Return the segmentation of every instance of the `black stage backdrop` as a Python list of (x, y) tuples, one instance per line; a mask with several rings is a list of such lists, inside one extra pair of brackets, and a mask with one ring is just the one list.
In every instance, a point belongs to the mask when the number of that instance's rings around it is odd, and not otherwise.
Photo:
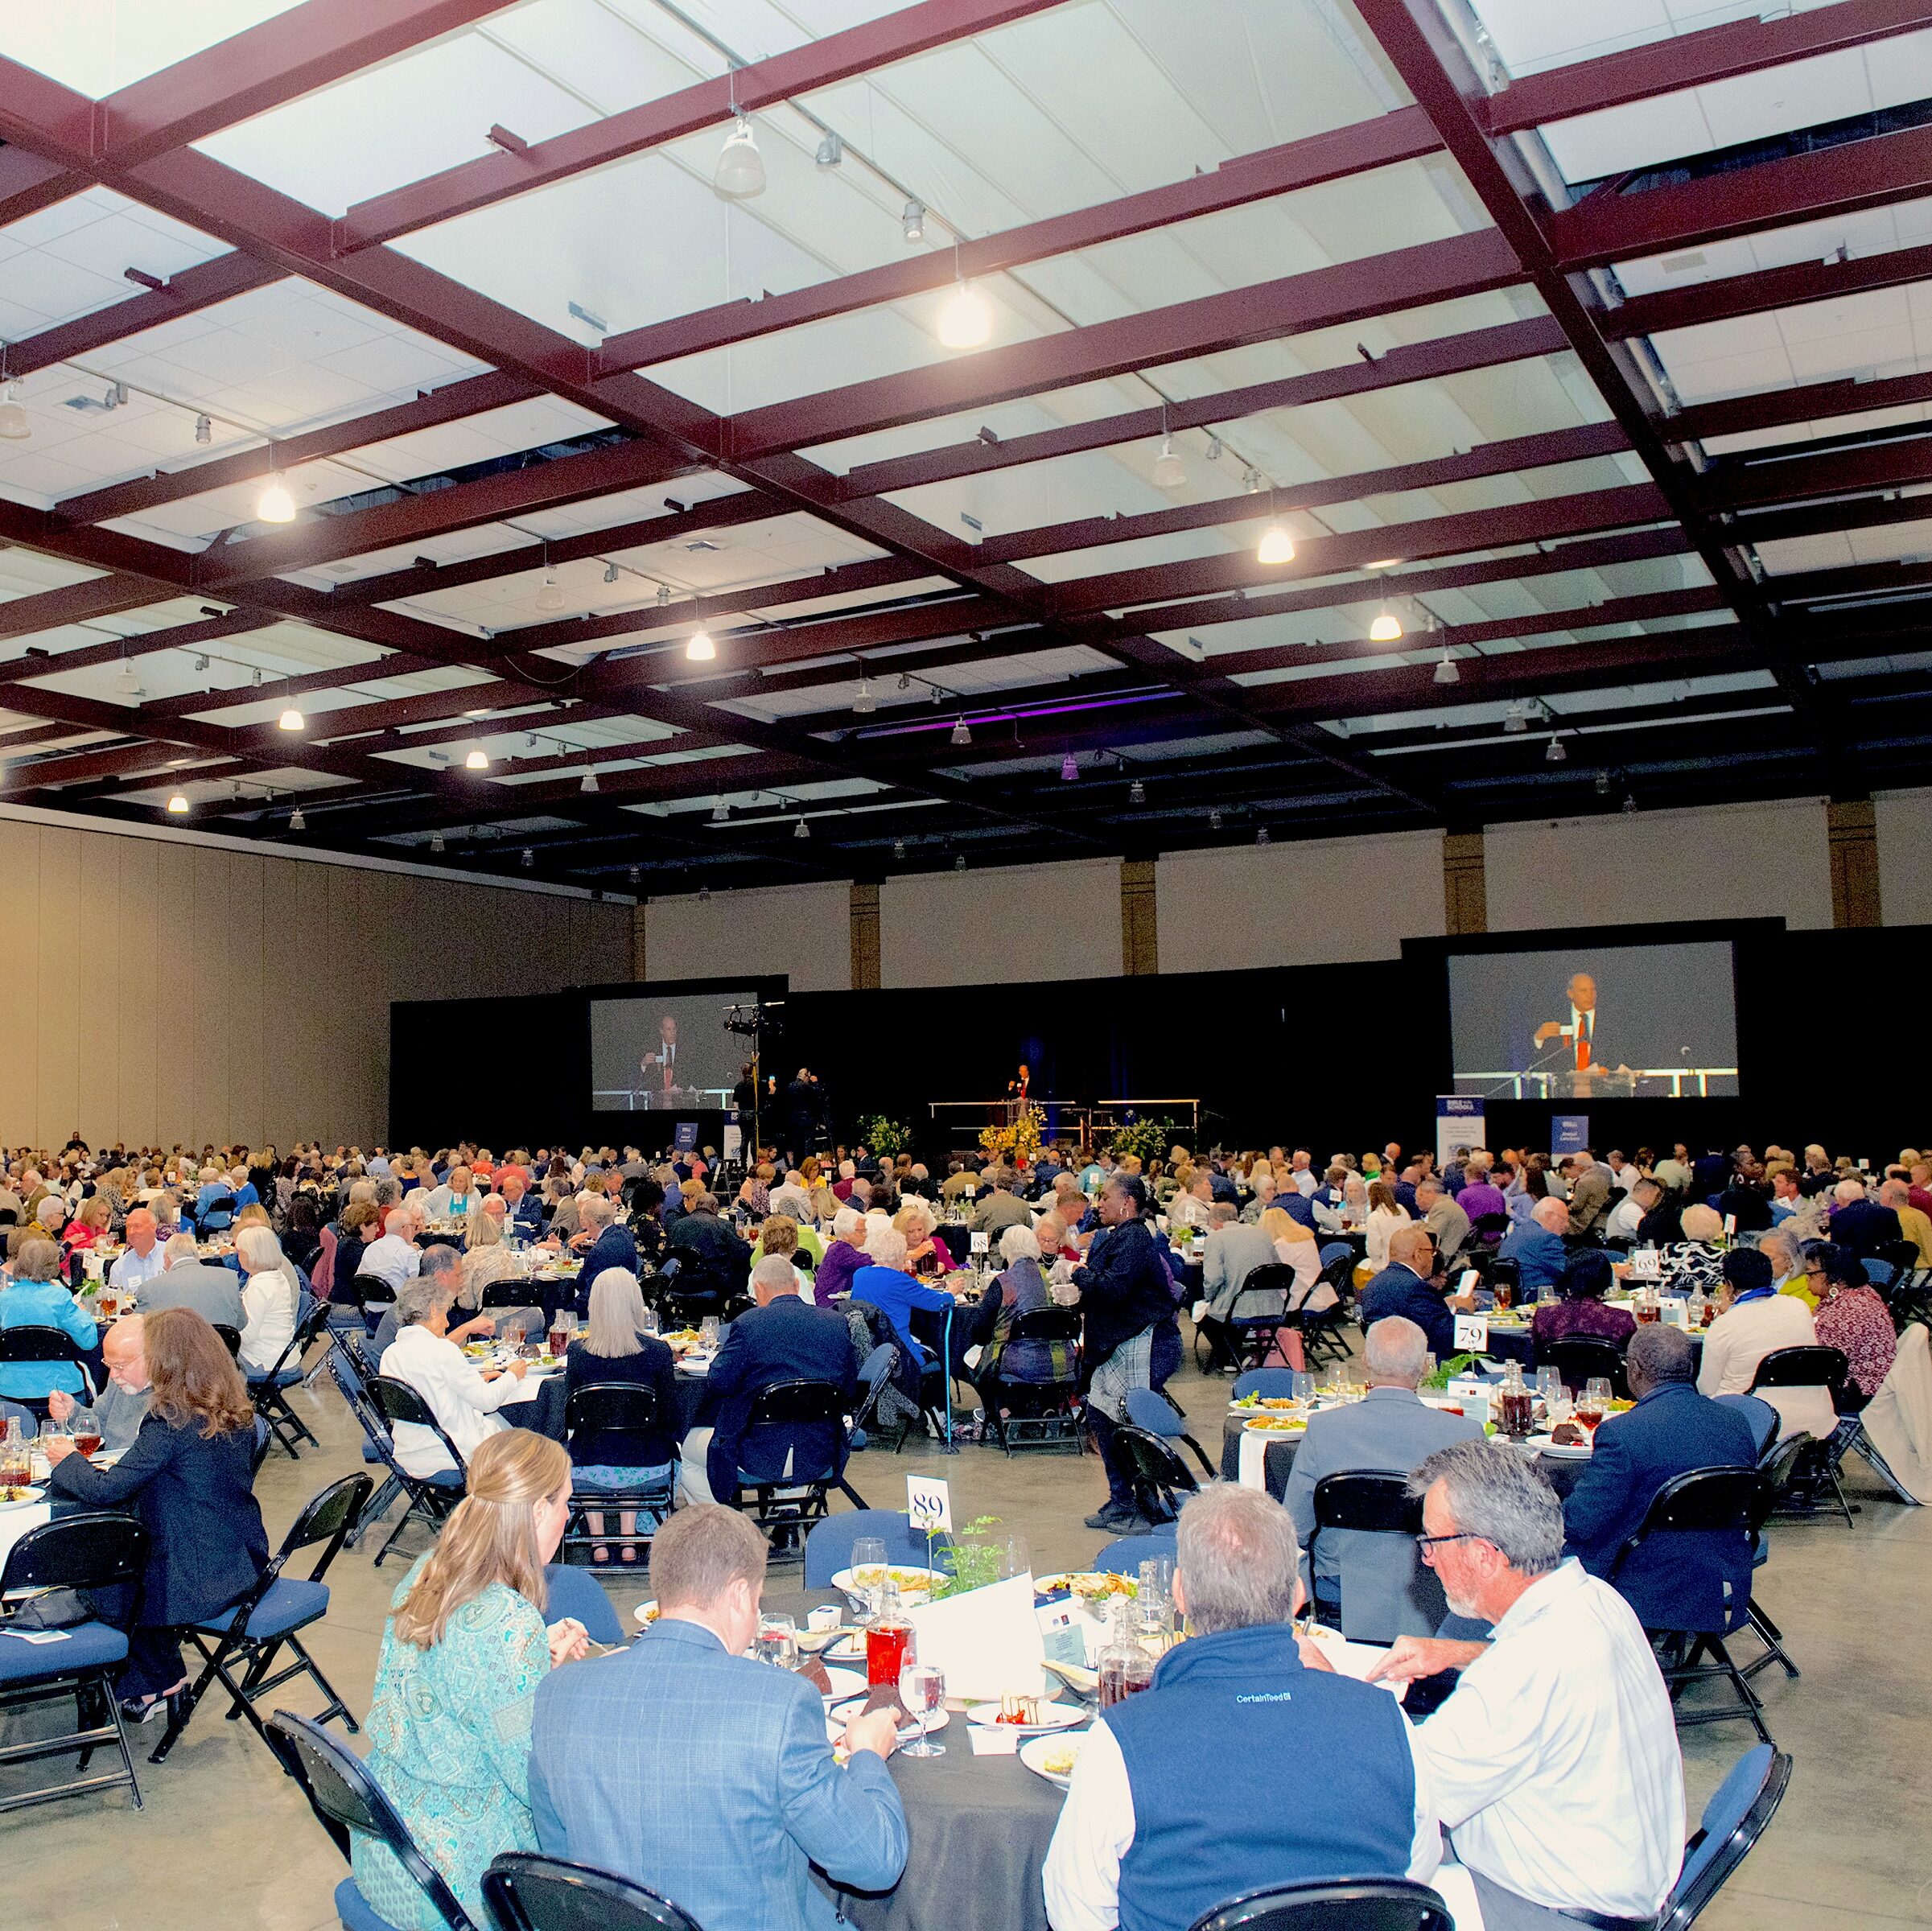
[[(1036, 1100), (1200, 1096), (1204, 1145), (1308, 1144), (1320, 1159), (1342, 1147), (1433, 1145), (1435, 1094), (1449, 1089), (1445, 977), (1436, 953), (1371, 963), (1001, 986), (792, 994), (764, 1063), (782, 1085), (801, 1063), (824, 1079), (841, 1138), (858, 1115), (881, 1113), (911, 1126), (928, 1158), (972, 1140), (972, 1122), (931, 1118), (929, 1102), (999, 1096), (1025, 1058)], [(1910, 1015), (1932, 973), (1932, 927), (1786, 933), (1772, 920), (1721, 928), (1736, 941), (1740, 1095), (1734, 1099), (1488, 1102), (1489, 1143), (1547, 1147), (1551, 1113), (1587, 1110), (1598, 1148), (1686, 1142), (1695, 1151), (1772, 1139), (1797, 1148), (1810, 1138), (1875, 1164), (1932, 1135), (1932, 1123), (1911, 1075)], [(586, 993), (575, 989), (534, 998), (398, 1003), (392, 1007), (390, 1144), (433, 1147), (468, 1138), (492, 1147), (635, 1139), (649, 1117), (590, 1112)], [(702, 1140), (719, 1143), (721, 1117), (701, 1114)], [(1641, 942), (1656, 929), (1632, 926), (1619, 936)], [(1545, 932), (1534, 942), (1559, 948), (1566, 935)]]

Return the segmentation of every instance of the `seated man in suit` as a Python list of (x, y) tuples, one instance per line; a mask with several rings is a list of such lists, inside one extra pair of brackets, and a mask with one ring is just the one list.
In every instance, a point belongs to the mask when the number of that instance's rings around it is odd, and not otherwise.
[(241, 1278), (236, 1271), (219, 1264), (201, 1262), (193, 1236), (176, 1233), (165, 1245), (165, 1270), (150, 1278), (139, 1290), (140, 1309), (146, 1315), (175, 1307), (188, 1307), (210, 1322), (240, 1328), (246, 1324), (241, 1297)]
[(1533, 1207), (1529, 1218), (1514, 1225), (1497, 1249), (1497, 1258), (1517, 1262), (1522, 1303), (1528, 1303), (1551, 1291), (1566, 1272), (1571, 1253), (1563, 1237), (1569, 1229), (1570, 1210), (1563, 1201), (1547, 1196)]
[[(756, 1396), (772, 1384), (797, 1380), (830, 1382), (849, 1407), (854, 1396), (857, 1366), (850, 1331), (842, 1315), (800, 1299), (790, 1261), (777, 1254), (761, 1260), (752, 1274), (757, 1306), (731, 1322), (707, 1378), (709, 1398), (717, 1403), (717, 1418), (712, 1431), (692, 1430), (682, 1446), (682, 1484), (688, 1501), (734, 1501), (748, 1425)], [(850, 1447), (842, 1428), (834, 1423), (785, 1431), (791, 1439), (778, 1439), (778, 1430), (760, 1430), (756, 1447), (759, 1468), (780, 1472), (794, 1466), (817, 1470), (830, 1464), (842, 1472)]]
[(1833, 1201), (1827, 1222), (1828, 1239), (1864, 1258), (1902, 1241), (1905, 1234), (1897, 1215), (1893, 1209), (1868, 1197), (1864, 1182), (1853, 1177), (1839, 1181), (1833, 1192)]
[(587, 1311), (590, 1285), (605, 1270), (616, 1267), (636, 1278), (639, 1271), (639, 1251), (632, 1233), (618, 1220), (618, 1206), (603, 1196), (591, 1195), (584, 1200), (580, 1208), (581, 1229), (569, 1244), (583, 1254), (583, 1265), (578, 1278), (580, 1308)]
[(757, 1632), (767, 1549), (755, 1527), (731, 1510), (701, 1505), (677, 1513), (658, 1530), (650, 1549), (649, 1579), (660, 1615), (636, 1643), (595, 1660), (550, 1671), (538, 1689), (531, 1726), (528, 1785), (538, 1843), (545, 1854), (588, 1864), (651, 1888), (711, 1931), (831, 1931), (839, 1914), (809, 1875), (815, 1865), (838, 1884), (867, 1892), (888, 1890), (902, 1875), (908, 1842), (903, 1808), (885, 1761), (895, 1748), (896, 1712), (883, 1709), (855, 1717), (845, 1730), (846, 1767), (834, 1762), (818, 1693), (805, 1678), (746, 1656)]
[(1389, 1316), (1399, 1315), (1413, 1322), (1424, 1334), (1428, 1348), (1442, 1361), (1453, 1353), (1454, 1320), (1440, 1287), (1433, 1278), (1436, 1266), (1432, 1239), (1427, 1228), (1418, 1224), (1399, 1226), (1389, 1237), (1388, 1265), (1367, 1283), (1359, 1299), (1358, 1317), (1365, 1328)]
[[(1407, 1318), (1386, 1315), (1368, 1328), (1365, 1353), (1368, 1394), (1362, 1401), (1313, 1415), (1293, 1468), (1284, 1500), (1304, 1550), (1310, 1550), (1315, 1534), (1314, 1488), (1324, 1476), (1342, 1472), (1383, 1472), (1406, 1476), (1436, 1449), (1482, 1432), (1470, 1418), (1425, 1406), (1417, 1394), (1427, 1342), (1421, 1328)], [(1444, 1615), (1440, 1587), (1424, 1583), (1416, 1550), (1407, 1537), (1329, 1529), (1313, 1551), (1310, 1592), (1323, 1601), (1341, 1595), (1343, 1631), (1353, 1639), (1386, 1643), (1399, 1634), (1431, 1635)]]
[(688, 1211), (679, 1217), (669, 1230), (668, 1245), (672, 1257), (680, 1259), (686, 1272), (701, 1273), (720, 1282), (726, 1295), (735, 1294), (742, 1289), (751, 1266), (749, 1245), (720, 1217), (719, 1200), (714, 1194), (701, 1191), (693, 1198)]
[[(1563, 1505), (1566, 1548), (1590, 1573), (1608, 1579), (1618, 1552), (1642, 1521), (1657, 1493), (1671, 1478), (1694, 1469), (1725, 1466), (1753, 1468), (1758, 1458), (1752, 1427), (1744, 1410), (1696, 1391), (1692, 1345), (1686, 1332), (1666, 1323), (1637, 1328), (1625, 1351), (1626, 1372), (1635, 1405), (1628, 1413), (1608, 1418), (1597, 1431), (1590, 1459)], [(1741, 1598), (1750, 1587), (1753, 1542), (1744, 1533), (1707, 1534), (1672, 1531), (1650, 1537), (1624, 1565), (1615, 1583), (1647, 1628), (1722, 1628), (1727, 1613), (1726, 1589)]]

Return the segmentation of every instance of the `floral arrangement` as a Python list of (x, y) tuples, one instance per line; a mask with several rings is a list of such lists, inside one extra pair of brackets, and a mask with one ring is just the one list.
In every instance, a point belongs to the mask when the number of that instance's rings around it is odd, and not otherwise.
[(855, 1126), (856, 1139), (877, 1155), (890, 1157), (912, 1151), (913, 1135), (910, 1126), (880, 1114), (859, 1118)]
[(968, 1521), (952, 1550), (953, 1575), (934, 1586), (932, 1600), (962, 1594), (999, 1581), (1000, 1546), (991, 1538), (991, 1531), (999, 1525), (1000, 1517), (987, 1515)]
[(1164, 1159), (1176, 1143), (1176, 1127), (1172, 1119), (1163, 1118), (1157, 1120), (1141, 1120), (1118, 1129), (1109, 1143), (1108, 1151), (1117, 1161), (1134, 1155), (1140, 1159), (1144, 1170), (1153, 1160)]
[(1011, 1122), (982, 1129), (978, 1143), (982, 1151), (1016, 1167), (1031, 1163), (1037, 1156), (1043, 1143), (1046, 1118), (1044, 1108), (1031, 1103), (1019, 1110)]

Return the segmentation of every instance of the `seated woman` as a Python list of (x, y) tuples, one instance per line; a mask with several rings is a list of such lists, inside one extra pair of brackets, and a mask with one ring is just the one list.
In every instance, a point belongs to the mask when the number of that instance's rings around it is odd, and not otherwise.
[[(505, 1238), (505, 1215), (498, 1196), (489, 1196), (499, 1201), (498, 1211), (491, 1212), (488, 1200), (482, 1200), (471, 1210), (466, 1223), (459, 1302), (463, 1309), (473, 1315), (481, 1308), (484, 1288), (498, 1281), (517, 1276), (518, 1266)], [(512, 1337), (532, 1334), (545, 1324), (544, 1308), (533, 1301), (529, 1305), (492, 1308), (495, 1333)]]
[[(570, 1439), (574, 1486), (579, 1490), (623, 1491), (670, 1483), (682, 1431), (678, 1387), (672, 1351), (658, 1336), (645, 1332), (645, 1312), (636, 1277), (621, 1267), (602, 1271), (591, 1284), (587, 1332), (570, 1347), (566, 1358), (565, 1402), (579, 1387), (595, 1383), (628, 1382), (649, 1387), (657, 1398), (657, 1423), (648, 1432), (612, 1431)], [(636, 1534), (637, 1511), (627, 1509), (620, 1514), (620, 1534), (626, 1539)], [(604, 1534), (603, 1512), (590, 1511), (584, 1519), (593, 1537)], [(636, 1546), (627, 1539), (620, 1546), (624, 1562), (636, 1561)], [(594, 1545), (593, 1561), (609, 1560), (608, 1544)]]
[[(567, 1515), (571, 1475), (562, 1445), (530, 1431), (511, 1431), (480, 1445), (468, 1472), (465, 1497), (451, 1514), (434, 1550), (416, 1563), (396, 1591), (385, 1630), (367, 1724), (369, 1770), (475, 1923), (488, 1921), (480, 1890), (483, 1872), (498, 1854), (538, 1848), (527, 1789), (531, 1718), (537, 1689), (550, 1668), (586, 1653), (583, 1627), (567, 1618), (546, 1630), (546, 1567), (558, 1546)], [(374, 1912), (401, 1931), (443, 1931), (442, 1921), (385, 1846), (358, 1835), (350, 1853), (355, 1884)]]
[[(98, 1336), (95, 1321), (81, 1310), (69, 1291), (58, 1279), (60, 1254), (56, 1243), (31, 1229), (14, 1229), (9, 1236), (10, 1281), (0, 1293), (0, 1328), (27, 1326), (58, 1328), (84, 1349), (93, 1348)], [(39, 1402), (56, 1390), (75, 1393), (84, 1385), (80, 1368), (72, 1362), (17, 1362), (0, 1367), (0, 1396), (18, 1401)]]
[(188, 1683), (175, 1631), (217, 1614), (252, 1587), (268, 1560), (267, 1535), (252, 1490), (256, 1416), (241, 1375), (211, 1325), (192, 1309), (174, 1308), (142, 1318), (139, 1328), (149, 1384), (148, 1408), (133, 1444), (110, 1468), (95, 1468), (63, 1437), (47, 1441), (50, 1492), (56, 1499), (109, 1510), (132, 1507), (148, 1530), (150, 1543), (120, 1694), (123, 1713), (138, 1722), (163, 1715)]
[(797, 1257), (801, 1245), (801, 1229), (786, 1216), (775, 1216), (764, 1222), (752, 1251), (752, 1266), (768, 1255), (783, 1258), (791, 1264), (797, 1291), (801, 1298), (809, 1300), (812, 1299), (811, 1276), (797, 1265)]
[(350, 1302), (355, 1299), (350, 1285), (363, 1270), (363, 1260), (367, 1249), (381, 1233), (380, 1210), (372, 1203), (360, 1200), (352, 1202), (344, 1210), (340, 1221), (332, 1295), (333, 1301)]
[(63, 1233), (62, 1242), (65, 1254), (85, 1250), (109, 1238), (111, 1213), (109, 1201), (98, 1192), (84, 1201)]
[(1007, 1413), (1001, 1384), (1048, 1385), (1069, 1379), (1073, 1349), (1068, 1343), (1036, 1339), (1011, 1340), (1011, 1330), (1019, 1317), (1056, 1307), (1041, 1262), (1040, 1241), (1035, 1231), (1014, 1225), (1002, 1232), (997, 1245), (1006, 1267), (990, 1284), (967, 1325), (968, 1342), (982, 1349), (971, 1379), (987, 1412)]
[(311, 1273), (320, 1251), (320, 1221), (316, 1202), (312, 1195), (292, 1193), (286, 1205), (286, 1231), (282, 1237), (285, 1256), (306, 1273)]
[[(944, 1315), (956, 1307), (953, 1295), (918, 1282), (908, 1271), (904, 1237), (889, 1226), (871, 1230), (866, 1245), (867, 1262), (851, 1276), (852, 1298), (877, 1306), (890, 1319), (897, 1341), (909, 1359), (924, 1370), (936, 1365), (933, 1353), (912, 1335), (910, 1317), (915, 1309)], [(956, 1360), (966, 1346), (964, 1321), (954, 1320), (953, 1350)]]
[(1636, 1324), (1628, 1310), (1605, 1306), (1604, 1299), (1615, 1278), (1610, 1258), (1600, 1250), (1586, 1249), (1571, 1255), (1554, 1297), (1546, 1296), (1537, 1303), (1531, 1323), (1533, 1357), (1541, 1362), (1551, 1344), (1567, 1338), (1584, 1337), (1603, 1340), (1621, 1348), (1626, 1344)]
[(1854, 1414), (1867, 1406), (1892, 1369), (1897, 1350), (1898, 1332), (1884, 1301), (1871, 1287), (1861, 1258), (1843, 1245), (1819, 1242), (1810, 1248), (1805, 1259), (1809, 1283), (1819, 1293), (1814, 1324), (1819, 1344), (1838, 1348), (1846, 1357), (1851, 1371), (1837, 1403), (1839, 1414)]
[(1687, 1295), (1694, 1287), (1701, 1287), (1707, 1294), (1715, 1294), (1722, 1280), (1723, 1222), (1715, 1209), (1700, 1202), (1684, 1208), (1680, 1218), (1683, 1239), (1661, 1250), (1661, 1283), (1675, 1293)]
[(1337, 1304), (1339, 1296), (1323, 1278), (1320, 1250), (1312, 1229), (1279, 1208), (1270, 1206), (1261, 1214), (1259, 1225), (1272, 1241), (1278, 1260), (1295, 1270), (1295, 1281), (1288, 1294), (1283, 1323), (1278, 1332), (1277, 1347), (1283, 1360), (1295, 1372), (1306, 1372), (1306, 1365), (1300, 1328), (1303, 1313), (1324, 1311)]
[[(448, 1315), (456, 1297), (456, 1284), (450, 1276), (420, 1276), (406, 1282), (394, 1303), (398, 1335), (380, 1357), (379, 1373), (405, 1381), (422, 1397), (466, 1463), (483, 1442), (507, 1425), (496, 1411), (517, 1393), (528, 1365), (519, 1359), (501, 1373), (480, 1372), (448, 1336)], [(398, 1460), (407, 1472), (421, 1478), (453, 1471), (448, 1453), (432, 1431), (417, 1423), (398, 1423), (393, 1432)]]
[(850, 1292), (856, 1272), (867, 1263), (863, 1245), (864, 1217), (855, 1208), (840, 1206), (831, 1221), (833, 1237), (826, 1248), (814, 1276), (813, 1298), (820, 1307), (830, 1306), (836, 1299)]
[(922, 1197), (904, 1196), (892, 1224), (906, 1240), (908, 1262), (916, 1274), (925, 1279), (954, 1272), (957, 1265), (943, 1241), (937, 1235), (937, 1216), (931, 1207)]
[(244, 1278), (242, 1303), (245, 1320), (237, 1361), (245, 1373), (263, 1375), (274, 1367), (293, 1337), (298, 1321), (299, 1292), (282, 1268), (283, 1257), (278, 1240), (266, 1225), (253, 1225), (241, 1229), (237, 1238), (237, 1255)]
[(1397, 1228), (1408, 1223), (1412, 1217), (1399, 1204), (1391, 1183), (1378, 1180), (1371, 1183), (1367, 1188), (1366, 1250), (1364, 1260), (1356, 1272), (1359, 1285), (1386, 1269), (1389, 1239)]

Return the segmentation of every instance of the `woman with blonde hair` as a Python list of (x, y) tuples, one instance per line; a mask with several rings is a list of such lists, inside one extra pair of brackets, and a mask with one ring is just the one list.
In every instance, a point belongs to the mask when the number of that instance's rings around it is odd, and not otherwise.
[[(480, 1877), (497, 1854), (538, 1848), (527, 1789), (531, 1719), (536, 1690), (550, 1668), (586, 1653), (583, 1626), (567, 1618), (546, 1630), (546, 1567), (559, 1545), (568, 1512), (571, 1469), (562, 1445), (527, 1430), (508, 1430), (480, 1443), (468, 1460), (465, 1498), (452, 1513), (434, 1550), (415, 1563), (393, 1597), (366, 1727), (371, 1747), (367, 1766), (474, 1921), (485, 1922)], [(423, 1892), (381, 1842), (357, 1835), (351, 1848), (353, 1879), (373, 1912), (402, 1931), (443, 1931)]]
[(925, 1278), (954, 1272), (957, 1265), (944, 1242), (937, 1234), (937, 1218), (931, 1206), (920, 1196), (908, 1196), (903, 1201), (891, 1224), (906, 1240), (908, 1262), (916, 1274)]
[(108, 1200), (99, 1192), (84, 1200), (66, 1229), (62, 1240), (67, 1254), (84, 1250), (109, 1237), (111, 1212)]

